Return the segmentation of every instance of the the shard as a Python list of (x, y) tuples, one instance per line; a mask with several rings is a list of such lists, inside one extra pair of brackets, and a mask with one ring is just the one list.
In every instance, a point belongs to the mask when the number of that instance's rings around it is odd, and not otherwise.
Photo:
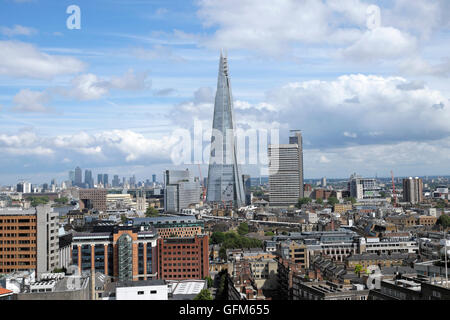
[(239, 207), (245, 204), (245, 197), (242, 176), (240, 168), (237, 162), (237, 156), (235, 130), (233, 106), (233, 102), (228, 68), (227, 57), (221, 52), (219, 67), (217, 90), (215, 100), (213, 120), (213, 127), (211, 141), (211, 149), (209, 166), (206, 198), (207, 202), (227, 206)]

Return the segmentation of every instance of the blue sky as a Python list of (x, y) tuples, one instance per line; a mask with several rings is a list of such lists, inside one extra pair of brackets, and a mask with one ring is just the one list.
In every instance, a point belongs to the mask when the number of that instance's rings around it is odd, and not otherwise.
[[(59, 181), (67, 179), (67, 172), (75, 167), (124, 176), (136, 175), (138, 179), (150, 178), (153, 172), (160, 176), (164, 169), (176, 167), (170, 153), (177, 142), (174, 133), (176, 129), (192, 129), (195, 120), (210, 129), (220, 49), (228, 49), (237, 126), (246, 129), (274, 128), (279, 130), (281, 142), (286, 141), (290, 129), (303, 129), (305, 149), (305, 178), (326, 177), (347, 177), (354, 172), (367, 176), (388, 176), (393, 169), (397, 176), (448, 175), (450, 155), (450, 111), (449, 92), (450, 58), (449, 1), (280, 0), (178, 1), (82, 1), (0, 0), (0, 185), (15, 184), (20, 178), (43, 184), (54, 177)], [(66, 8), (75, 4), (81, 9), (81, 30), (68, 30)], [(259, 174), (257, 166), (248, 166), (245, 170), (255, 177)], [(192, 168), (197, 175), (197, 166), (181, 165)], [(204, 177), (207, 165), (202, 165)]]

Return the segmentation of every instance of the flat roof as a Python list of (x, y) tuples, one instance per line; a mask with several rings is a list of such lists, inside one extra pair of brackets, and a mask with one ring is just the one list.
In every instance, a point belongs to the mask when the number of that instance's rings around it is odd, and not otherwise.
[(131, 287), (153, 286), (158, 286), (165, 285), (166, 281), (162, 279), (149, 279), (149, 280), (129, 281), (130, 280), (116, 282), (116, 288)]

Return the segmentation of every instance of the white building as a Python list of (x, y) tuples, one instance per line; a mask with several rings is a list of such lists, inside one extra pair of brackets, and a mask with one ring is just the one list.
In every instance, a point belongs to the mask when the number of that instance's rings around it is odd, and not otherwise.
[(116, 294), (116, 300), (168, 300), (169, 294), (169, 288), (167, 284), (164, 280), (143, 280), (141, 281), (126, 281), (118, 283), (115, 290)]

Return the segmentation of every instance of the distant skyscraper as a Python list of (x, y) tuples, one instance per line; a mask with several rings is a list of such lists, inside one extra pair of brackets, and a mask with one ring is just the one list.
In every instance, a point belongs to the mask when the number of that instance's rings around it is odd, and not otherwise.
[(103, 186), (103, 175), (102, 174), (98, 174), (97, 177), (97, 182), (98, 184), (102, 184)]
[(84, 181), (88, 188), (93, 188), (93, 184), (92, 171), (90, 170), (85, 170), (85, 181)]
[(72, 169), (70, 172), (69, 170), (69, 180), (71, 183), (73, 185), (75, 181), (75, 173)]
[(348, 189), (350, 196), (356, 199), (367, 199), (380, 198), (381, 196), (380, 194), (381, 188), (378, 184), (376, 179), (372, 178), (363, 178), (355, 173), (350, 176), (348, 183)]
[(194, 178), (188, 170), (166, 170), (164, 176), (165, 193), (164, 194), (164, 207), (166, 211), (173, 212), (178, 212), (189, 207), (189, 205), (199, 203), (201, 190), (199, 181)]
[(32, 187), (31, 183), (24, 181), (22, 181), (17, 184), (17, 192), (26, 193), (31, 193), (32, 189)]
[(421, 178), (416, 177), (414, 178), (410, 177), (407, 179), (403, 179), (403, 199), (405, 202), (409, 202), (413, 204), (420, 203), (423, 199), (423, 182)]
[(118, 175), (114, 175), (112, 182), (112, 186), (115, 187), (119, 187), (120, 183), (119, 177)]
[(155, 183), (156, 183), (156, 174), (152, 174), (152, 182)]
[(327, 186), (327, 182), (326, 177), (323, 177), (322, 180), (321, 185), (322, 187), (326, 187)]
[(245, 197), (240, 167), (237, 162), (236, 140), (234, 134), (235, 124), (234, 124), (233, 101), (229, 76), (227, 59), (221, 52), (219, 67), (218, 81), (215, 102), (213, 120), (213, 130), (211, 140), (211, 150), (209, 164), (208, 174), (207, 193), (206, 198), (207, 202), (232, 204), (235, 207), (239, 207), (245, 204)]
[(108, 179), (108, 174), (103, 174), (103, 183), (105, 187), (107, 186), (109, 182)]
[(82, 171), (80, 167), (76, 167), (75, 170), (74, 184), (78, 186), (80, 186), (82, 183)]
[(294, 135), (289, 138), (289, 144), (269, 145), (268, 149), (269, 165), (269, 201), (271, 206), (286, 206), (295, 205), (299, 198), (304, 198), (303, 164), (302, 135), (300, 131), (294, 131)]

